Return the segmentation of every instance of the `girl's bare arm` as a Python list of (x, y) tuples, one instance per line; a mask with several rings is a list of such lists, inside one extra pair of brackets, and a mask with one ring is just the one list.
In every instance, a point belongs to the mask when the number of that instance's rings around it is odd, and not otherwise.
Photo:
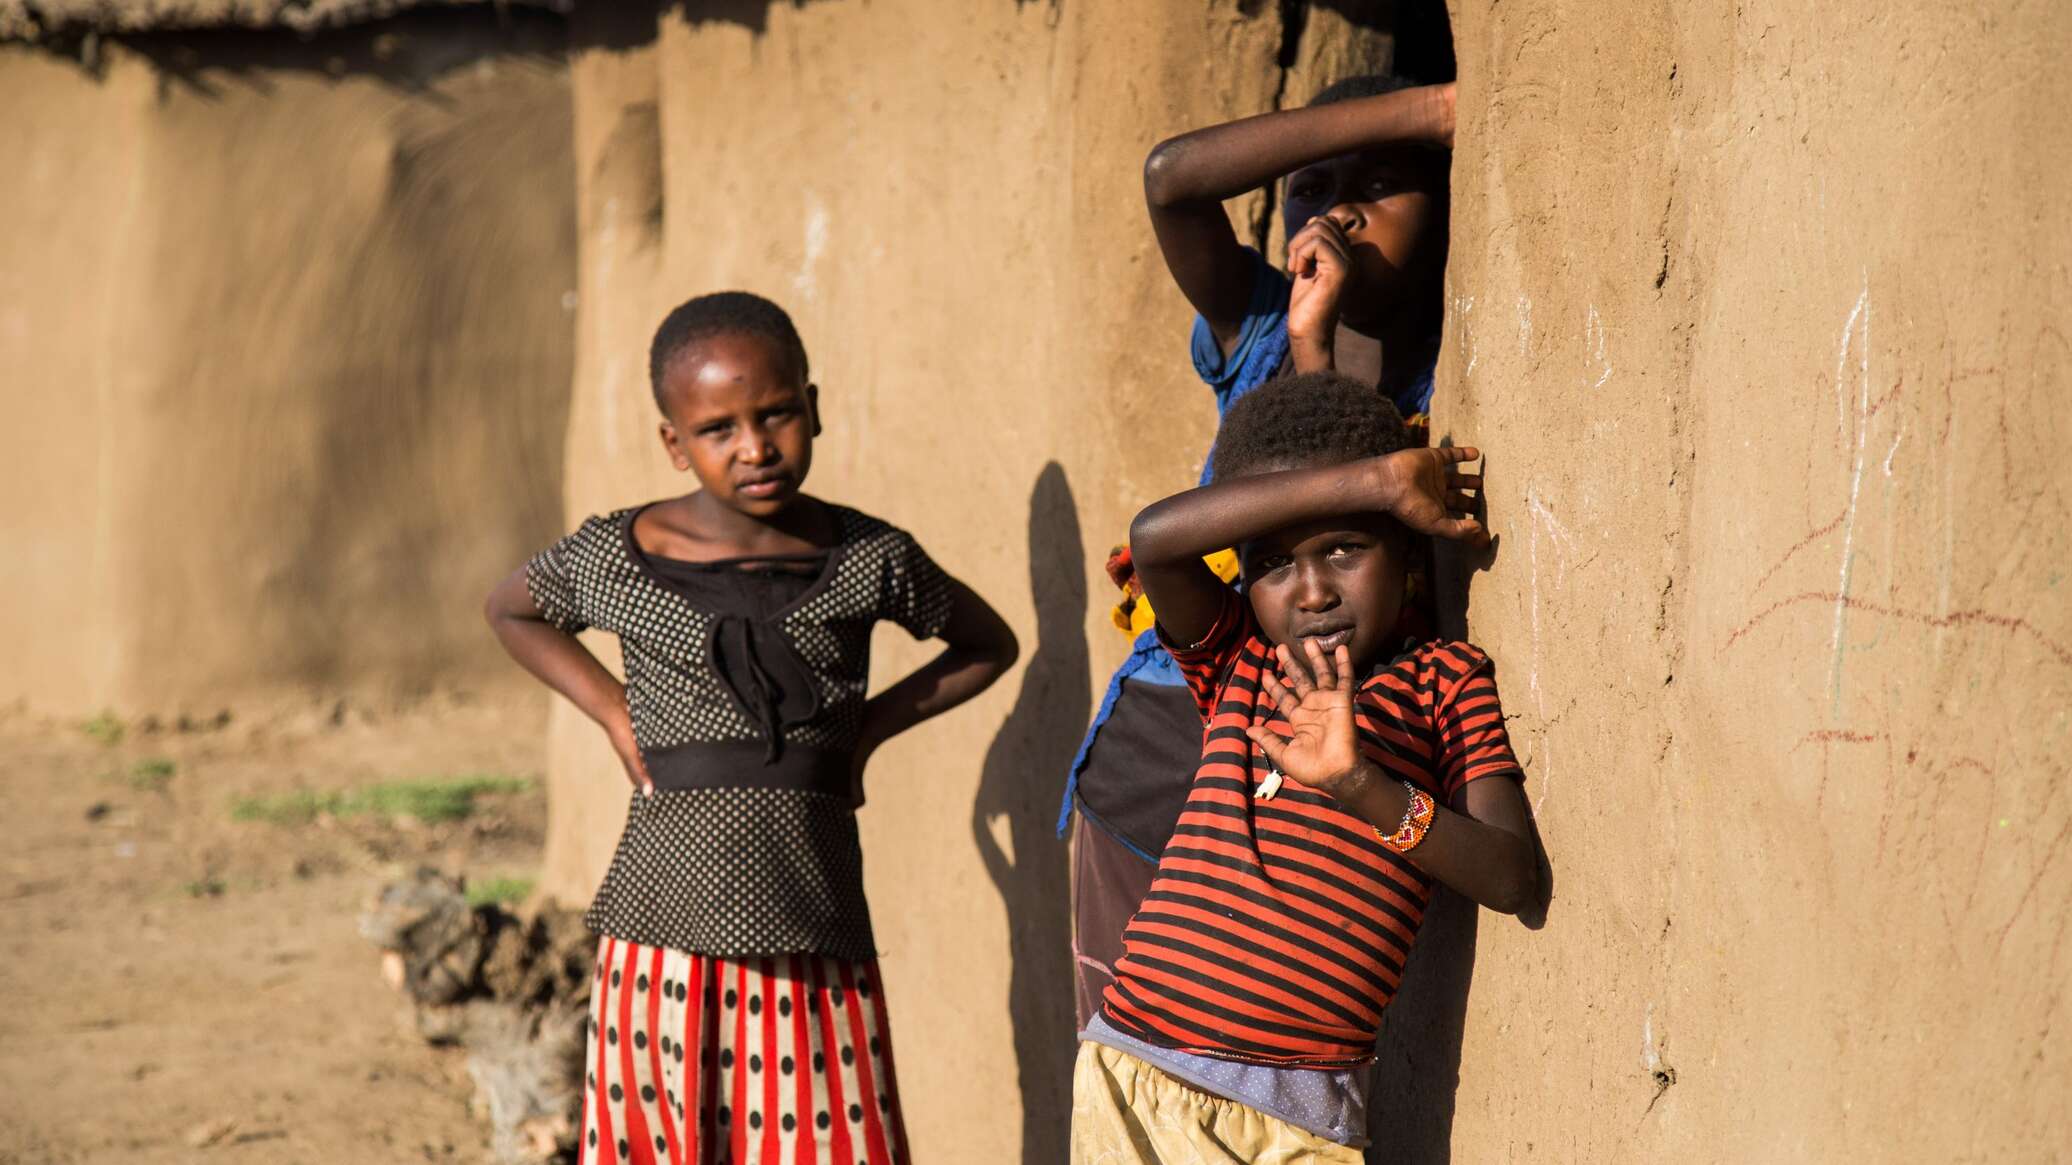
[(859, 769), (872, 751), (887, 740), (978, 695), (1002, 676), (1018, 657), (1019, 645), (1010, 627), (989, 604), (966, 585), (951, 579), (951, 613), (940, 636), (946, 647), (934, 659), (870, 699), (866, 705), (857, 762)]
[(484, 616), (507, 653), (530, 673), (564, 697), (605, 730), (632, 783), (645, 791), (653, 790), (634, 737), (623, 684), (581, 642), (546, 622), (531, 596), (522, 566), (501, 581), (489, 595), (484, 606)]

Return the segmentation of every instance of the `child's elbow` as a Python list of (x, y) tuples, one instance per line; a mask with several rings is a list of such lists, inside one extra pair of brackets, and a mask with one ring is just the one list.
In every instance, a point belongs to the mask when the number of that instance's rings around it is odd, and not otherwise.
[(1143, 171), (1143, 181), (1146, 200), (1149, 206), (1162, 209), (1172, 207), (1186, 200), (1179, 174), (1184, 162), (1186, 148), (1182, 139), (1174, 138), (1159, 143), (1147, 156)]

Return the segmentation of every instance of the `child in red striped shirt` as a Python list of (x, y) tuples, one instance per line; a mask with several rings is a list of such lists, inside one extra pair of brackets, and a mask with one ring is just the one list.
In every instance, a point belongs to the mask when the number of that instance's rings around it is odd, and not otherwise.
[[(1130, 545), (1166, 644), (1185, 674), (1205, 723), (1202, 761), (1151, 890), (1124, 933), (1124, 954), (1083, 1044), (1075, 1076), (1074, 1161), (1307, 1159), (1358, 1162), (1364, 1113), (1315, 1118), (1315, 1096), (1365, 1096), (1343, 1080), (1364, 1072), (1435, 880), (1490, 908), (1514, 914), (1538, 898), (1530, 820), (1487, 656), (1466, 642), (1429, 642), (1393, 655), (1409, 540), (1416, 533), (1481, 543), (1487, 534), (1463, 512), (1481, 479), (1458, 470), (1474, 449), (1412, 449), (1400, 415), (1368, 387), (1328, 371), (1281, 378), (1240, 400), (1225, 417), (1214, 454), (1217, 483), (1158, 502), (1136, 517)], [(1239, 547), (1242, 598), (1201, 563), (1206, 552)]]

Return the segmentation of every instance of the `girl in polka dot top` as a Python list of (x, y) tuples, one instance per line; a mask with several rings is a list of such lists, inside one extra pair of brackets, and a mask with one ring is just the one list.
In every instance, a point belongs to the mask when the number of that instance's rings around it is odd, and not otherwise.
[[(625, 833), (586, 919), (601, 938), (586, 1068), (582, 1162), (701, 1164), (802, 1159), (868, 1165), (906, 1160), (907, 1150), (854, 818), (865, 761), (883, 741), (976, 695), (1000, 677), (1018, 652), (1011, 630), (981, 598), (941, 570), (903, 529), (801, 492), (820, 425), (804, 348), (786, 312), (765, 299), (735, 291), (691, 299), (664, 319), (649, 354), (662, 441), (675, 468), (696, 474), (697, 492), (593, 518), (506, 578), (489, 597), (486, 614), (507, 652), (604, 728), (633, 787)], [(871, 626), (882, 619), (947, 645), (935, 659), (873, 698), (865, 699)], [(619, 635), (626, 674), (622, 684), (575, 637), (590, 627)]]

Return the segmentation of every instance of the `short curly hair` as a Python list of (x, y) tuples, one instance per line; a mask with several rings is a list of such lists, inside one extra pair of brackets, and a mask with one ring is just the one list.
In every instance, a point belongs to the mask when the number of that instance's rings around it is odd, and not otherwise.
[(650, 345), (649, 364), (652, 391), (658, 407), (664, 409), (664, 378), (669, 366), (686, 348), (699, 341), (721, 334), (751, 335), (768, 340), (793, 363), (801, 383), (809, 377), (809, 367), (805, 347), (789, 315), (774, 302), (752, 293), (740, 291), (724, 291), (692, 298), (670, 312), (658, 328)]
[(1224, 415), (1212, 454), (1213, 474), (1219, 480), (1281, 470), (1340, 463), (1392, 453), (1411, 446), (1411, 437), (1398, 410), (1374, 388), (1335, 372), (1324, 371), (1278, 376), (1239, 398)]

